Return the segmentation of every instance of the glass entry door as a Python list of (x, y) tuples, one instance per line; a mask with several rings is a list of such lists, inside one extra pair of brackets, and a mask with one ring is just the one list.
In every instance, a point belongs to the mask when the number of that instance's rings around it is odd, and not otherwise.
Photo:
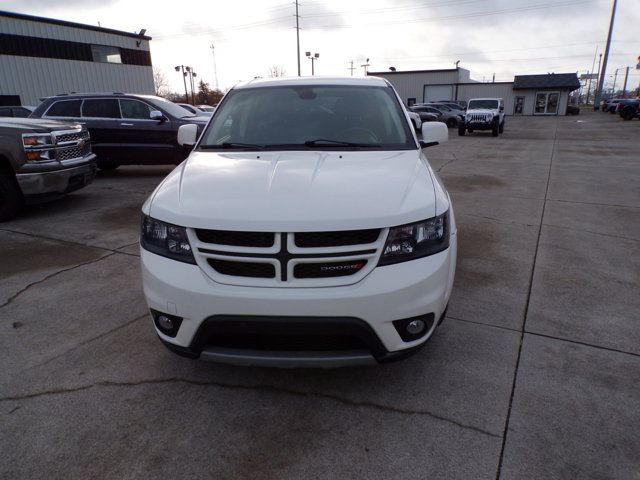
[(539, 92), (536, 94), (535, 107), (535, 114), (545, 115), (557, 115), (558, 111), (559, 101), (560, 92)]
[(515, 97), (514, 110), (514, 115), (522, 115), (524, 110), (524, 105), (525, 97), (523, 96), (517, 96)]

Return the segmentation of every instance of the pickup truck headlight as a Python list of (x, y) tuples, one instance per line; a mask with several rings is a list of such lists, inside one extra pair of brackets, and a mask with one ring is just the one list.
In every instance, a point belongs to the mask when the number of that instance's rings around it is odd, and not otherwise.
[(142, 219), (140, 243), (143, 248), (153, 253), (179, 261), (192, 264), (196, 264), (185, 228), (157, 220), (143, 214)]
[(449, 211), (441, 215), (422, 221), (391, 228), (388, 235), (378, 266), (389, 265), (424, 257), (440, 252), (448, 248), (450, 240), (449, 231)]
[(24, 150), (28, 161), (46, 161), (55, 159), (55, 152), (46, 147), (53, 148), (53, 142), (52, 135), (48, 133), (44, 134), (24, 134), (22, 137)]

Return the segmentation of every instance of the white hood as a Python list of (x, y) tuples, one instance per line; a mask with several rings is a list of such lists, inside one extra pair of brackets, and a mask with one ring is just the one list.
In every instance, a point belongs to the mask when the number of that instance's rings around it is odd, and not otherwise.
[(217, 229), (261, 231), (310, 231), (376, 228), (403, 224), (431, 217), (436, 214), (434, 186), (428, 166), (420, 150), (405, 151), (314, 152), (298, 151), (274, 152), (195, 152), (168, 176), (152, 195), (148, 214), (155, 218), (182, 226)]

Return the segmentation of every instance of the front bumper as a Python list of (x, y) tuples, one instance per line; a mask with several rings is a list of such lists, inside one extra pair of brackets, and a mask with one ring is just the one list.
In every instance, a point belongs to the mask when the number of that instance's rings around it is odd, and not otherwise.
[[(174, 339), (156, 329), (158, 336), (171, 350), (193, 358), (197, 357), (245, 365), (298, 366), (336, 366), (382, 362), (408, 353), (424, 344), (433, 333), (445, 309), (451, 293), (456, 263), (457, 236), (453, 233), (447, 250), (425, 258), (377, 268), (356, 284), (336, 287), (304, 288), (243, 287), (216, 283), (201, 271), (200, 267), (171, 260), (141, 249), (141, 258), (144, 292), (149, 307), (154, 310), (184, 318)], [(218, 320), (226, 322), (262, 322), (262, 329), (267, 322), (276, 322), (274, 329), (278, 331), (294, 330), (318, 321), (334, 323), (336, 332), (355, 322), (372, 333), (367, 351), (331, 352), (270, 351), (257, 352), (249, 348), (232, 350), (208, 346), (202, 331)], [(396, 320), (429, 315), (434, 319), (425, 335), (414, 341), (404, 342), (392, 322)]]
[(91, 156), (84, 158), (80, 164), (76, 164), (56, 170), (38, 171), (33, 171), (22, 173), (17, 173), (16, 178), (19, 185), (24, 196), (36, 196), (56, 194), (65, 194), (84, 187), (92, 182), (95, 176), (96, 170), (95, 156), (93, 153)]
[(492, 130), (494, 123), (494, 121), (487, 122), (473, 121), (464, 121), (463, 123), (464, 125), (467, 129), (483, 131), (484, 130)]

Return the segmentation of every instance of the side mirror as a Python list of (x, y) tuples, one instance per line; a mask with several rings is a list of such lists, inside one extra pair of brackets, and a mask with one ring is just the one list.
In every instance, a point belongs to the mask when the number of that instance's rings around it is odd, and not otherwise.
[(499, 112), (503, 112), (504, 110), (504, 106), (500, 106), (499, 110), (501, 111)]
[(180, 146), (192, 146), (196, 144), (197, 138), (197, 125), (193, 124), (187, 124), (179, 127), (177, 135), (177, 141)]
[(163, 113), (161, 111), (157, 110), (152, 110), (150, 113), (150, 119), (152, 120), (156, 120), (162, 122), (166, 121), (167, 119)]
[(421, 128), (422, 138), (420, 144), (422, 148), (433, 146), (448, 142), (448, 130), (447, 125), (441, 122), (428, 122), (422, 124), (422, 130)]

